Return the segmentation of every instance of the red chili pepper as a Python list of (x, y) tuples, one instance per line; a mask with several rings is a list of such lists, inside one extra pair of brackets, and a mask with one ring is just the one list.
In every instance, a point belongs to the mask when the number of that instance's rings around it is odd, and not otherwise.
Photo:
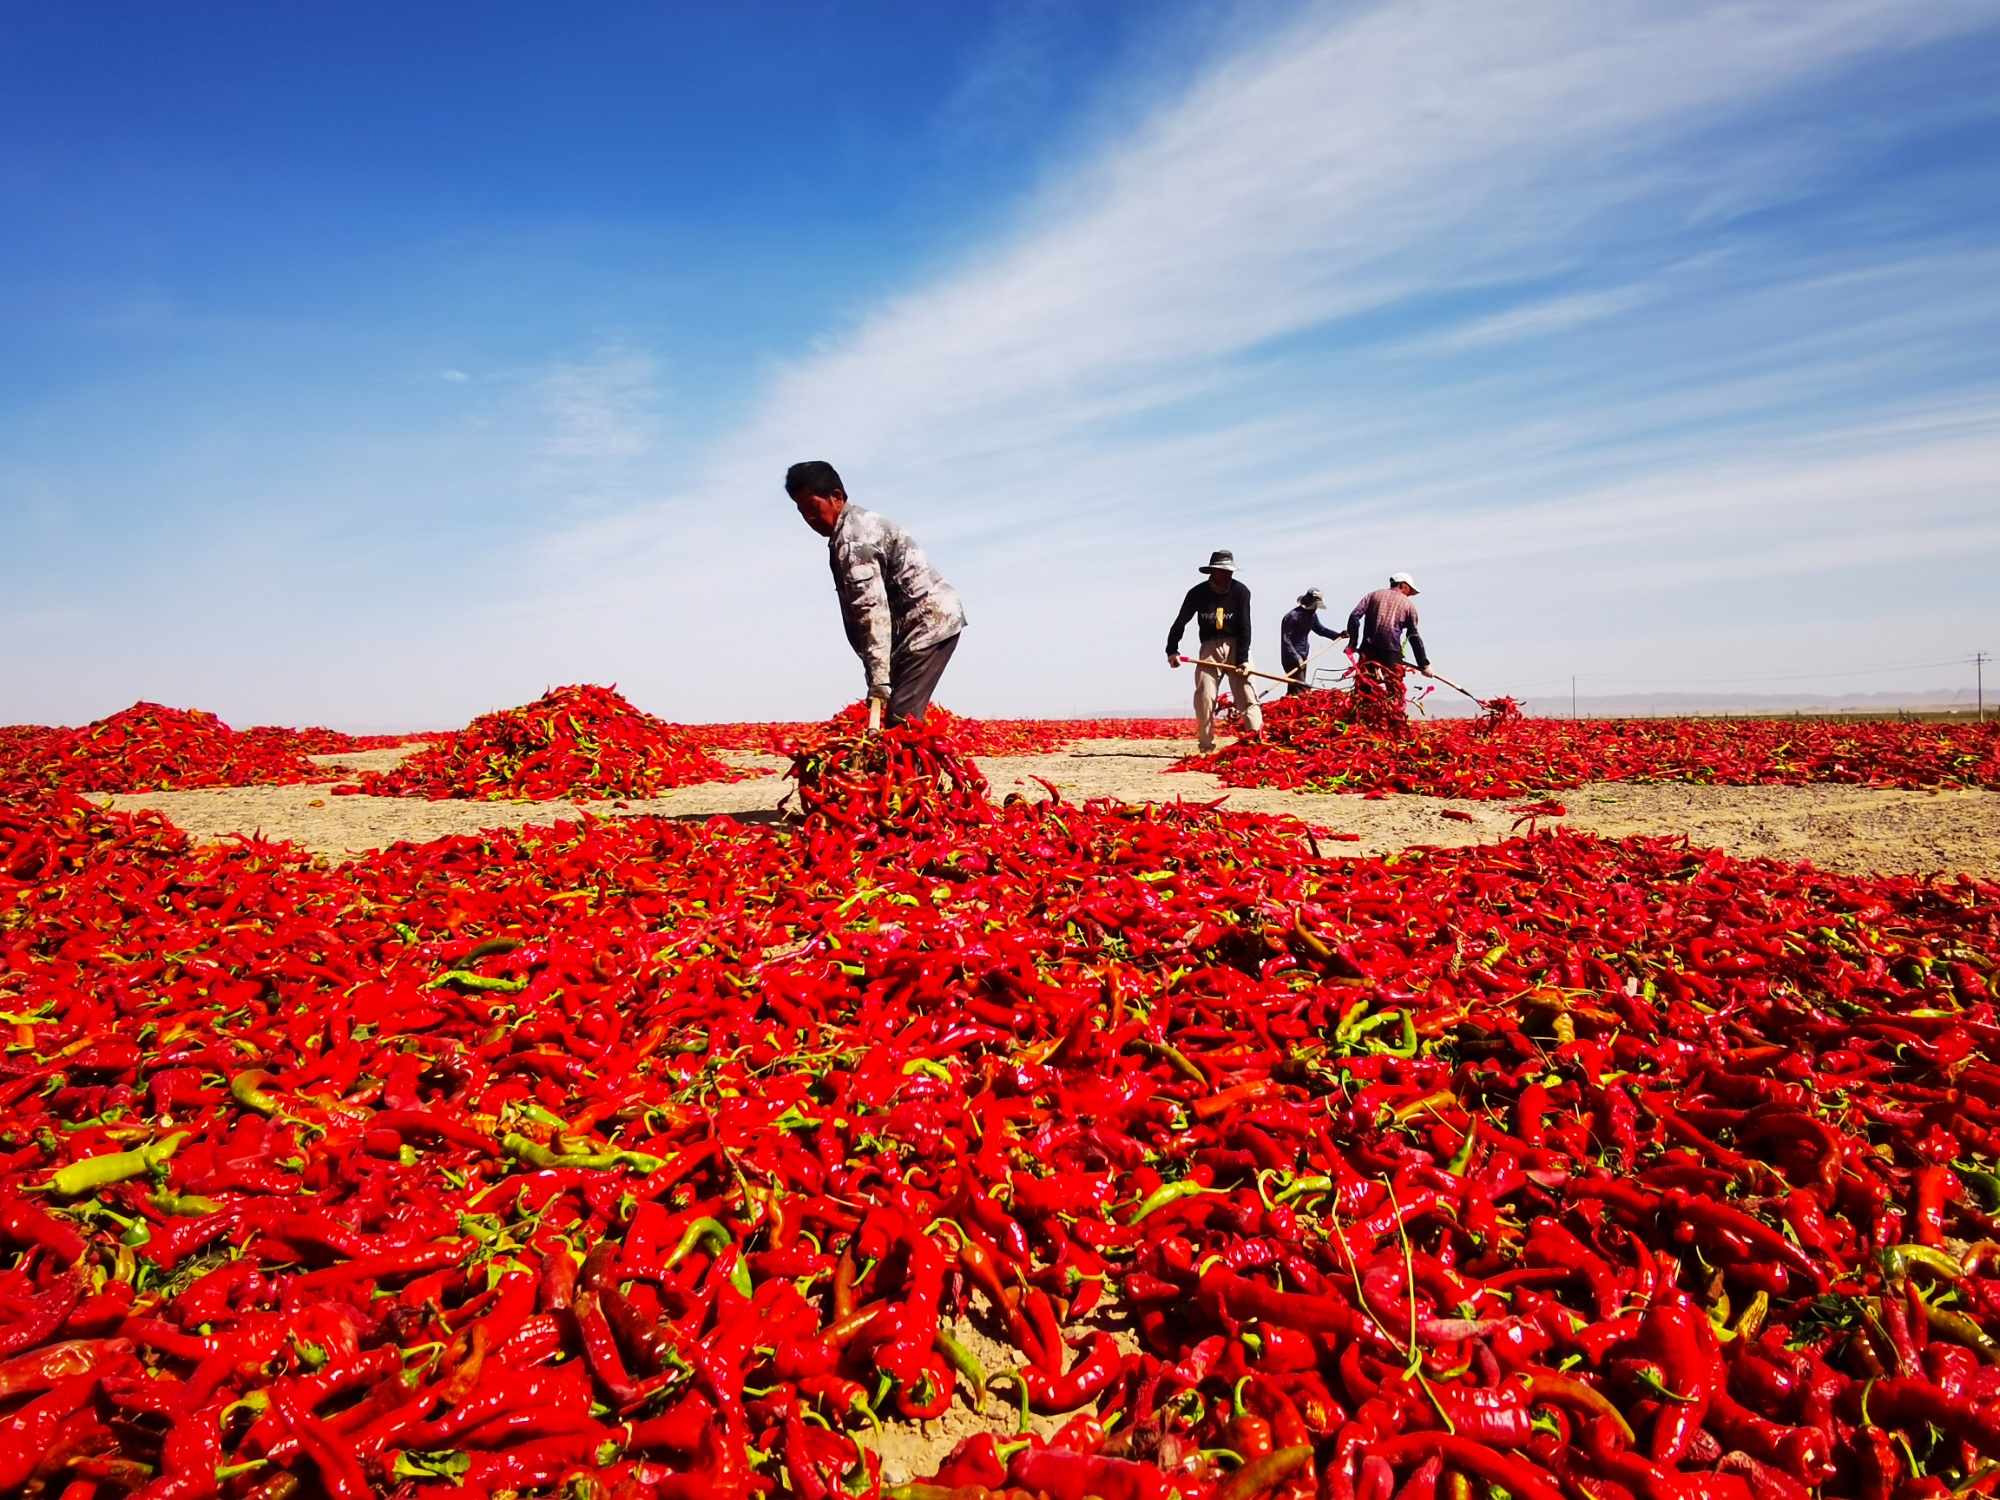
[(1086, 1500), (1087, 1496), (1101, 1500), (1165, 1500), (1169, 1490), (1166, 1478), (1156, 1467), (1115, 1458), (1076, 1454), (1049, 1448), (1030, 1448), (1015, 1454), (1008, 1467), (1008, 1479), (1024, 1489), (1043, 1492), (1054, 1500)]
[(1934, 1164), (1923, 1169), (1918, 1174), (1914, 1217), (1917, 1242), (1925, 1246), (1936, 1247), (1944, 1244), (1944, 1206), (1960, 1195), (1959, 1179), (1948, 1166)]
[(1032, 1365), (1023, 1367), (1017, 1374), (1034, 1409), (1045, 1412), (1068, 1412), (1092, 1400), (1109, 1387), (1122, 1373), (1123, 1357), (1111, 1335), (1100, 1332), (1092, 1335), (1081, 1357), (1067, 1372), (1051, 1374)]
[(1526, 1463), (1497, 1452), (1482, 1443), (1440, 1431), (1422, 1431), (1389, 1438), (1371, 1445), (1369, 1452), (1392, 1465), (1410, 1458), (1439, 1457), (1445, 1464), (1502, 1487), (1526, 1500), (1558, 1500), (1561, 1491), (1555, 1483)]

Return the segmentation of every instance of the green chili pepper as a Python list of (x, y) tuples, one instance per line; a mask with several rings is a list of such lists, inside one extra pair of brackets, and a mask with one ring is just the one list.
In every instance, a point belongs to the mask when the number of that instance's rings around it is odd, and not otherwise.
[(223, 1211), (223, 1205), (203, 1196), (190, 1194), (175, 1194), (162, 1186), (153, 1193), (150, 1200), (154, 1207), (168, 1216), (191, 1217), (203, 1217)]
[(956, 1339), (940, 1323), (935, 1336), (935, 1346), (954, 1370), (970, 1382), (976, 1394), (975, 1409), (982, 1407), (986, 1394), (986, 1376), (980, 1363), (974, 1354)]
[(662, 1159), (642, 1153), (622, 1150), (594, 1153), (560, 1154), (520, 1134), (510, 1132), (501, 1138), (502, 1149), (512, 1158), (543, 1169), (570, 1168), (605, 1170), (626, 1165), (645, 1175), (658, 1171), (664, 1163)]
[(97, 1156), (69, 1164), (57, 1172), (48, 1184), (59, 1196), (72, 1197), (150, 1173), (170, 1158), (191, 1132), (180, 1131), (137, 1149)]
[(667, 1269), (675, 1269), (691, 1254), (700, 1251), (712, 1257), (735, 1243), (733, 1237), (724, 1224), (711, 1217), (702, 1217), (689, 1224), (677, 1246), (666, 1262)]
[(1884, 1247), (1877, 1253), (1885, 1275), (1894, 1280), (1904, 1279), (1913, 1267), (1919, 1266), (1934, 1271), (1946, 1279), (1956, 1281), (1962, 1279), (1965, 1273), (1959, 1261), (1941, 1249), (1915, 1244), (1899, 1244)]
[(252, 1070), (236, 1076), (230, 1083), (230, 1092), (233, 1099), (244, 1107), (266, 1116), (276, 1115), (282, 1108), (280, 1100), (262, 1089), (262, 1085), (268, 1076), (264, 1071)]
[(1468, 1128), (1464, 1140), (1447, 1165), (1447, 1170), (1450, 1175), (1462, 1177), (1467, 1173), (1477, 1138), (1476, 1129)]
[(528, 978), (508, 979), (482, 975), (462, 969), (451, 969), (423, 986), (427, 991), (448, 985), (464, 990), (481, 993), (519, 994), (528, 987)]
[(1987, 1209), (1991, 1210), (2000, 1206), (2000, 1175), (1964, 1166), (1955, 1166), (1954, 1170), (1960, 1178), (1979, 1192)]
[(1926, 1317), (1930, 1330), (1979, 1353), (1990, 1363), (2000, 1366), (2000, 1345), (1971, 1318), (1963, 1313), (1948, 1309), (1926, 1307)]
[(1298, 1196), (1310, 1193), (1330, 1193), (1334, 1191), (1334, 1183), (1330, 1177), (1323, 1175), (1307, 1175), (1299, 1178), (1276, 1194), (1275, 1202), (1283, 1204)]
[(1184, 1179), (1177, 1182), (1165, 1184), (1155, 1190), (1142, 1201), (1128, 1224), (1136, 1225), (1158, 1210), (1180, 1200), (1215, 1190), (1206, 1188), (1193, 1179)]

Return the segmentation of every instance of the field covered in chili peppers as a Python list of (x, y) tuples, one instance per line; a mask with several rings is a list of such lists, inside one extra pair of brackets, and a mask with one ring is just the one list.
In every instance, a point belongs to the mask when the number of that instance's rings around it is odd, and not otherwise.
[[(932, 731), (950, 736), (962, 753), (978, 756), (1027, 756), (1047, 754), (1073, 743), (1107, 739), (1191, 739), (1196, 735), (1194, 719), (1133, 718), (1039, 720), (967, 719), (935, 705), (925, 717)], [(708, 746), (786, 755), (824, 738), (829, 724), (816, 721), (724, 724), (692, 726), (697, 737)], [(839, 712), (830, 723), (858, 731), (866, 722), (866, 703), (858, 701)]]
[[(554, 688), (532, 703), (479, 716), (463, 730), (411, 735), (351, 735), (325, 728), (233, 730), (213, 714), (143, 702), (79, 729), (28, 725), (0, 726), (0, 787), (21, 781), (42, 789), (121, 793), (299, 783), (328, 779), (306, 756), (392, 747), (419, 740), (424, 747), (391, 771), (370, 771), (336, 789), (339, 793), (473, 800), (643, 799), (695, 783), (732, 781), (741, 774), (712, 755), (717, 748), (785, 755), (828, 734), (827, 722), (686, 725), (640, 711), (613, 688), (586, 684)], [(1192, 719), (970, 720), (934, 708), (932, 724), (974, 755), (1036, 755), (1088, 738), (1191, 738)], [(866, 720), (865, 704), (856, 703), (837, 715), (831, 724), (858, 729)]]
[[(62, 794), (19, 794), (0, 807), (0, 981), (15, 1039), (0, 1069), (0, 1231), (15, 1252), (0, 1281), (0, 1488), (169, 1499), (564, 1491), (575, 1496), (827, 1495), (876, 1489), (873, 1428), (985, 1399), (1001, 1435), (1008, 1402), (1074, 1419), (1047, 1442), (979, 1435), (901, 1494), (980, 1493), (1550, 1500), (1910, 1500), (1990, 1487), (2000, 1447), (2000, 1280), (1989, 1275), (2000, 1074), (1990, 1065), (2000, 889), (1967, 881), (1839, 878), (1647, 840), (1613, 844), (1559, 834), (1385, 860), (1344, 859), (1300, 823), (1184, 809), (989, 804), (950, 741), (906, 732), (801, 757), (806, 820), (794, 828), (631, 820), (400, 847), (337, 868), (250, 840), (197, 850), (157, 818), (114, 816)], [(1012, 1370), (970, 1370), (959, 1313), (1011, 1349)]]
[(1600, 782), (1674, 782), (1738, 786), (1836, 784), (1884, 788), (1953, 787), (2000, 789), (2000, 724), (1947, 724), (1883, 721), (1639, 719), (1526, 719), (1516, 712), (1380, 728), (1356, 722), (1352, 695), (1336, 689), (1291, 697), (1266, 707), (1262, 741), (1237, 744), (1181, 765), (1212, 772), (1232, 786), (1497, 799)]

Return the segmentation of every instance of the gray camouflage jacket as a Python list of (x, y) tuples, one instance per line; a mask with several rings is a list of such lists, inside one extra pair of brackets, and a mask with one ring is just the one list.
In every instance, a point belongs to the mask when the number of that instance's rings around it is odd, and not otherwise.
[(891, 657), (900, 652), (925, 649), (958, 634), (967, 625), (959, 596), (926, 559), (916, 541), (895, 522), (848, 502), (829, 540), (829, 561), (836, 584), (847, 638), (865, 666), (870, 696), (886, 696), (891, 684)]

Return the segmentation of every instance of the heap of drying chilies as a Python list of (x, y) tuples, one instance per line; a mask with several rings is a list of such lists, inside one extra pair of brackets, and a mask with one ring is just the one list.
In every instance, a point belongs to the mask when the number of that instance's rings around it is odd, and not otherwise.
[(681, 785), (737, 779), (738, 774), (712, 755), (691, 729), (644, 714), (614, 689), (593, 684), (554, 688), (533, 703), (480, 716), (466, 728), (422, 748), (392, 770), (365, 773), (355, 782), (335, 787), (336, 793), (423, 797), (431, 799), (520, 800), (650, 798)]
[[(945, 735), (964, 753), (979, 756), (1023, 756), (1048, 754), (1080, 741), (1110, 739), (1193, 739), (1194, 720), (1141, 718), (1038, 720), (968, 719), (932, 706), (924, 720), (931, 733)], [(718, 724), (691, 726), (691, 731), (707, 746), (789, 755), (815, 744), (827, 734), (828, 724), (818, 722)], [(832, 725), (858, 730), (867, 722), (866, 702), (856, 702), (835, 715)]]
[(24, 784), (45, 789), (63, 788), (81, 792), (137, 792), (219, 786), (287, 784), (317, 779), (325, 774), (303, 758), (309, 751), (293, 732), (264, 729), (236, 732), (214, 715), (200, 710), (182, 710), (143, 701), (79, 729), (12, 726), (0, 740), (0, 786)]
[(2000, 724), (1948, 724), (1890, 721), (1631, 719), (1524, 719), (1511, 699), (1492, 700), (1478, 718), (1420, 723), (1358, 712), (1352, 695), (1338, 690), (1298, 695), (1266, 707), (1263, 739), (1183, 762), (1175, 768), (1209, 770), (1230, 785), (1347, 792), (1397, 792), (1491, 800), (1597, 782), (1634, 781), (1740, 785), (1833, 783), (1873, 787), (2000, 787)]
[[(982, 801), (954, 746), (908, 731), (803, 759), (798, 827), (603, 821), (398, 847), (338, 868), (253, 840), (199, 850), (157, 819), (111, 815), (65, 795), (0, 805), (0, 987), (12, 1036), (0, 1079), (0, 1489), (83, 1500), (556, 1494), (593, 1500), (755, 1495), (1372, 1500), (1943, 1500), (2000, 1482), (1999, 1070), (1992, 1065), (2000, 889), (1968, 880), (1850, 879), (1647, 840), (1612, 844), (1555, 832), (1492, 846), (1360, 860), (1299, 823), (1199, 809)], [(884, 1480), (874, 1429), (947, 1415), (970, 1435), (912, 1480)], [(940, 785), (916, 802), (895, 786), (929, 773)]]
[(391, 747), (405, 742), (401, 735), (353, 735), (325, 728), (295, 729), (264, 725), (236, 732), (213, 714), (143, 702), (78, 729), (28, 725), (0, 726), (0, 787), (124, 793), (225, 786), (286, 784), (322, 779), (329, 773), (305, 760), (306, 756)]

